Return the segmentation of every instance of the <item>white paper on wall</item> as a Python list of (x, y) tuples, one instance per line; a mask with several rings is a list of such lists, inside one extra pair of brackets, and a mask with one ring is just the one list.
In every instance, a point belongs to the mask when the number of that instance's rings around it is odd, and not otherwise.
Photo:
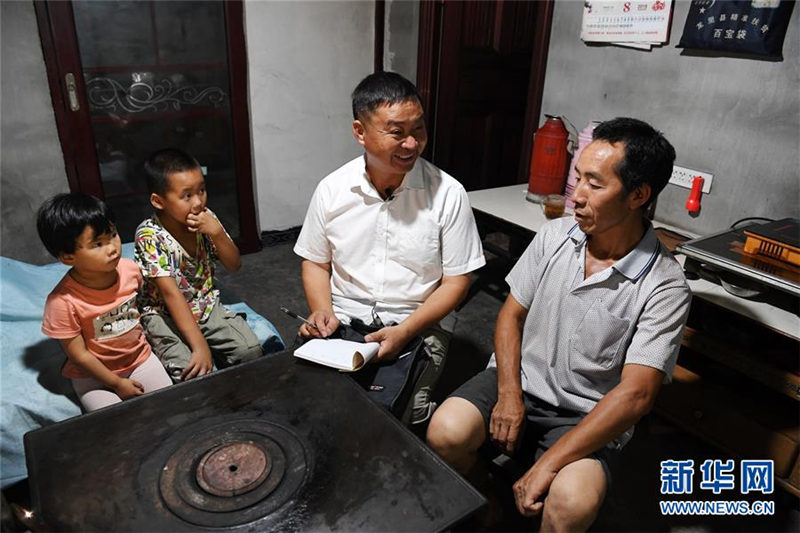
[(584, 4), (581, 39), (586, 42), (601, 42), (650, 50), (650, 46), (664, 44), (668, 39), (672, 0), (655, 0), (645, 1), (623, 0), (587, 0)]

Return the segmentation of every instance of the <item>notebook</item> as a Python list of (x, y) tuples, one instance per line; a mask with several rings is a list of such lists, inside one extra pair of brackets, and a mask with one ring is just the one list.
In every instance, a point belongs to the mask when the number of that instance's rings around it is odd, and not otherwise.
[(294, 351), (294, 356), (344, 371), (355, 371), (360, 369), (377, 354), (380, 346), (378, 342), (362, 343), (340, 339), (312, 339), (301, 346)]

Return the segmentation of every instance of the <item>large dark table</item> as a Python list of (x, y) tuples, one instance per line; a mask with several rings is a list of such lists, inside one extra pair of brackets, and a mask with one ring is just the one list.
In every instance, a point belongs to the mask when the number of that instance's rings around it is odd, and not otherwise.
[(429, 531), (447, 529), (483, 505), (484, 498), (344, 374), (298, 361), (285, 351), (28, 433), (25, 442), (34, 511), (49, 530), (84, 530), (172, 531), (206, 529), (232, 531), (287, 531), (310, 530)]

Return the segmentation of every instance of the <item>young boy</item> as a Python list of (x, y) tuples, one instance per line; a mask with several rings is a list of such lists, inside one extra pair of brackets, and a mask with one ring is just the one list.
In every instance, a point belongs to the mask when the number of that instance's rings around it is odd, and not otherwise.
[(165, 149), (152, 154), (144, 165), (150, 200), (157, 214), (142, 222), (137, 229), (135, 239), (135, 259), (145, 276), (145, 285), (139, 300), (142, 311), (142, 323), (154, 351), (174, 381), (186, 380), (209, 373), (212, 369), (212, 353), (218, 366), (223, 367), (257, 358), (263, 353), (258, 340), (243, 318), (225, 308), (219, 301), (219, 291), (214, 288), (213, 278), (216, 258), (230, 271), (239, 270), (241, 263), (239, 251), (216, 216), (206, 206), (207, 194), (200, 166), (194, 158), (179, 150)]
[(37, 228), (42, 242), (52, 255), (71, 268), (46, 299), (42, 330), (46, 335), (59, 340), (68, 357), (62, 371), (65, 377), (70, 378), (81, 403), (88, 412), (154, 390), (171, 385), (171, 380), (158, 360), (152, 354), (140, 323), (136, 302), (137, 293), (143, 282), (140, 270), (133, 261), (121, 258), (121, 243), (115, 227), (113, 214), (103, 202), (91, 196), (82, 194), (59, 194), (44, 203), (38, 211)]

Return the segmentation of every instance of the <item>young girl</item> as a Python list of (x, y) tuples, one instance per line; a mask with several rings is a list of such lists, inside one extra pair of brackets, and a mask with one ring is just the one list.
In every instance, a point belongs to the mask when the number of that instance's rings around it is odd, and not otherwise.
[(71, 268), (49, 295), (46, 302), (42, 330), (48, 336), (59, 340), (68, 357), (61, 372), (70, 380), (85, 410), (90, 411), (170, 385), (171, 381), (158, 359), (152, 354), (139, 320), (136, 298), (143, 281), (140, 270), (133, 261), (121, 258), (121, 244), (110, 209), (100, 200), (85, 194), (60, 194), (45, 202), (38, 211), (37, 228), (41, 239), (48, 251), (60, 261)]

